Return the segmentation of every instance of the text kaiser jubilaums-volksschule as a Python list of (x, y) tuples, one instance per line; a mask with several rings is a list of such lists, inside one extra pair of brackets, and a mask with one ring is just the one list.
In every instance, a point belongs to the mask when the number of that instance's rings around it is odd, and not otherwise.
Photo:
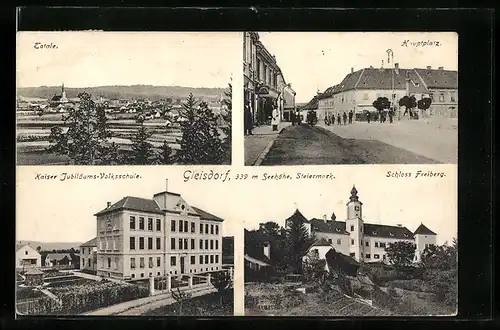
[(63, 172), (59, 174), (38, 173), (34, 176), (36, 180), (57, 180), (61, 181), (72, 180), (118, 180), (139, 179), (143, 178), (139, 174), (135, 173), (114, 173), (110, 172), (92, 173), (73, 173)]

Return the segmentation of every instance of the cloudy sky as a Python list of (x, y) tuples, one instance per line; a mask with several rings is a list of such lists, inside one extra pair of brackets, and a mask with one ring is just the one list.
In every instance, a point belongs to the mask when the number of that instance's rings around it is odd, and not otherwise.
[[(169, 180), (169, 191), (180, 193), (189, 203), (225, 219), (223, 226), (223, 236), (240, 236), (244, 227), (250, 229), (257, 228), (260, 222), (273, 221), (283, 224), (284, 220), (294, 212), (296, 206), (308, 218), (321, 218), (325, 213), (329, 218), (334, 211), (338, 220), (345, 220), (347, 203), (353, 183), (359, 192), (359, 197), (363, 204), (363, 217), (366, 222), (393, 225), (402, 224), (413, 232), (421, 222), (437, 233), (439, 245), (457, 236), (457, 200), (456, 165), (410, 165), (394, 166), (372, 165), (368, 166), (316, 166), (265, 168), (231, 168), (232, 181), (224, 183), (205, 181), (195, 181), (183, 182), (183, 174), (187, 167), (126, 167), (100, 168), (52, 166), (48, 167), (36, 167), (32, 166), (18, 167), (17, 179), (16, 240), (32, 240), (46, 242), (62, 242), (87, 241), (96, 235), (96, 221), (93, 215), (105, 207), (108, 201), (113, 203), (126, 196), (150, 198), (156, 193), (165, 190), (165, 178)], [(35, 180), (36, 173), (57, 174), (64, 172), (90, 174), (111, 171), (115, 173), (139, 173), (143, 179), (118, 181), (102, 180), (75, 180), (69, 181)], [(235, 180), (236, 173), (256, 174), (262, 178), (263, 173), (286, 173), (295, 177), (297, 172), (317, 174), (334, 173), (336, 180)], [(445, 178), (424, 178), (398, 179), (385, 177), (388, 170), (414, 173), (418, 170), (446, 173)], [(208, 172), (211, 168), (224, 172), (230, 167), (220, 166), (214, 167), (202, 166), (189, 169)]]
[[(383, 62), (387, 68), (387, 49), (392, 49), (394, 54), (394, 61), (400, 63), (400, 68), (424, 68), (429, 65), (435, 68), (441, 66), (449, 70), (458, 70), (458, 35), (454, 33), (397, 33), (317, 32), (259, 32), (261, 40), (266, 48), (275, 56), (287, 82), (292, 83), (292, 87), (297, 93), (296, 102), (308, 102), (316, 93), (318, 89), (322, 92), (329, 87), (341, 82), (351, 69), (357, 70), (371, 66), (380, 68)], [(426, 41), (440, 41), (440, 46), (415, 47), (410, 45), (406, 47), (401, 45), (405, 39), (411, 42)]]
[[(241, 33), (181, 32), (166, 33), (162, 32), (135, 33), (127, 32), (19, 32), (17, 36), (17, 87), (51, 86), (63, 83), (68, 87), (86, 87), (110, 85), (131, 85), (138, 84), (168, 86), (203, 87), (227, 87), (231, 74), (241, 71)], [(56, 45), (58, 49), (34, 49), (37, 42)]]

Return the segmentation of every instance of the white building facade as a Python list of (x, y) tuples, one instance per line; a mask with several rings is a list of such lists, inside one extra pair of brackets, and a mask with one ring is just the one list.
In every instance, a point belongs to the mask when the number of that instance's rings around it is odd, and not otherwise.
[(39, 252), (28, 244), (17, 244), (16, 247), (16, 261), (15, 259), (17, 269), (40, 268), (41, 266), (41, 256)]

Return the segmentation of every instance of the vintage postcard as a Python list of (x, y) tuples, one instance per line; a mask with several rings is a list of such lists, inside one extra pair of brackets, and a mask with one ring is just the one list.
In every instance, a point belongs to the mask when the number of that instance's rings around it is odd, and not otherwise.
[[(231, 196), (231, 186), (215, 181), (206, 182), (184, 181), (190, 172), (178, 167), (157, 170), (116, 168), (112, 170), (107, 167), (98, 169), (53, 166), (49, 167), (27, 166), (18, 169), (16, 235), (16, 310), (19, 315), (158, 316), (234, 316), (234, 283), (238, 283), (234, 269), (235, 238), (241, 230), (236, 221), (237, 215), (223, 196)], [(230, 171), (228, 167), (216, 174), (227, 177)]]
[[(275, 174), (268, 173), (269, 180), (247, 182), (247, 190), (257, 193), (250, 198), (253, 206), (240, 215), (245, 223), (244, 248), (245, 316), (327, 316), (347, 317), (456, 315), (458, 309), (457, 172), (455, 165), (406, 165), (396, 170), (391, 166), (362, 167), (338, 166), (328, 170), (315, 166), (299, 170), (288, 167)], [(269, 170), (262, 169), (259, 173), (264, 176)]]
[(334, 164), (457, 164), (458, 143), (458, 35), (454, 33), (401, 33), (383, 32), (379, 33), (313, 32), (245, 32), (243, 41), (245, 165), (311, 165)]
[(240, 33), (167, 32), (151, 32), (145, 33), (84, 31), (80, 32), (19, 32), (17, 36), (17, 61), (16, 65), (17, 83), (17, 165), (156, 165), (182, 164), (189, 165), (218, 164), (231, 164), (231, 78), (240, 70), (241, 40)]

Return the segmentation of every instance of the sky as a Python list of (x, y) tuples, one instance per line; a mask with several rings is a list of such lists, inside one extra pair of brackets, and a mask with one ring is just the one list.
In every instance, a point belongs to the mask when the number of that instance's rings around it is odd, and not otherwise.
[[(58, 86), (64, 82), (66, 87), (90, 87), (112, 85), (133, 85), (138, 84), (164, 86), (204, 87), (227, 87), (232, 74), (241, 71), (242, 46), (240, 33), (208, 32), (149, 32), (145, 33), (135, 32), (17, 32), (17, 87)], [(57, 48), (35, 49), (35, 42), (57, 45)]]
[[(165, 181), (168, 177), (168, 191), (180, 193), (188, 203), (225, 219), (221, 233), (226, 236), (241, 236), (244, 228), (255, 229), (260, 222), (273, 221), (282, 224), (297, 208), (308, 218), (321, 218), (325, 213), (329, 219), (334, 211), (338, 220), (345, 221), (347, 203), (352, 186), (356, 186), (363, 205), (363, 217), (365, 222), (392, 225), (402, 224), (413, 231), (422, 223), (438, 234), (438, 245), (457, 237), (457, 188), (456, 165), (416, 165), (386, 166), (382, 165), (358, 166), (331, 166), (273, 167), (231, 168), (230, 175), (233, 179), (224, 183), (215, 181), (192, 180), (184, 182), (183, 176), (186, 169), (207, 172), (211, 169), (225, 173), (230, 167), (220, 166), (212, 167), (208, 166), (188, 167), (177, 166), (167, 167), (100, 167), (28, 166), (18, 167), (17, 179), (16, 240), (32, 240), (44, 242), (84, 242), (96, 236), (96, 220), (93, 214), (105, 208), (108, 201), (114, 203), (126, 196), (150, 198), (156, 193), (165, 190)], [(91, 174), (104, 172), (123, 173), (139, 173), (141, 180), (35, 180), (36, 173), (59, 175), (63, 172)], [(251, 180), (252, 175), (288, 173), (294, 177), (298, 172), (316, 174), (334, 173), (335, 180)], [(445, 178), (399, 179), (385, 177), (388, 170), (394, 171), (413, 172), (420, 170), (446, 173)], [(247, 174), (251, 177), (246, 180), (235, 180), (236, 174)]]
[[(353, 67), (355, 71), (372, 66), (378, 68), (384, 63), (384, 67), (389, 67), (387, 63), (387, 49), (392, 49), (394, 57), (394, 62), (399, 63), (400, 68), (423, 68), (430, 66), (437, 68), (441, 66), (449, 70), (458, 70), (458, 34), (446, 32), (436, 33), (428, 32), (424, 33), (406, 32), (397, 33), (387, 32), (259, 32), (260, 39), (269, 52), (275, 55), (287, 83), (291, 83), (293, 88), (296, 92), (296, 102), (308, 102), (316, 93), (318, 89), (323, 92), (329, 87), (340, 83)], [(419, 47), (411, 46), (412, 42), (423, 41), (439, 41), (441, 46), (431, 46)], [(409, 40), (409, 46), (402, 46), (404, 40)]]

